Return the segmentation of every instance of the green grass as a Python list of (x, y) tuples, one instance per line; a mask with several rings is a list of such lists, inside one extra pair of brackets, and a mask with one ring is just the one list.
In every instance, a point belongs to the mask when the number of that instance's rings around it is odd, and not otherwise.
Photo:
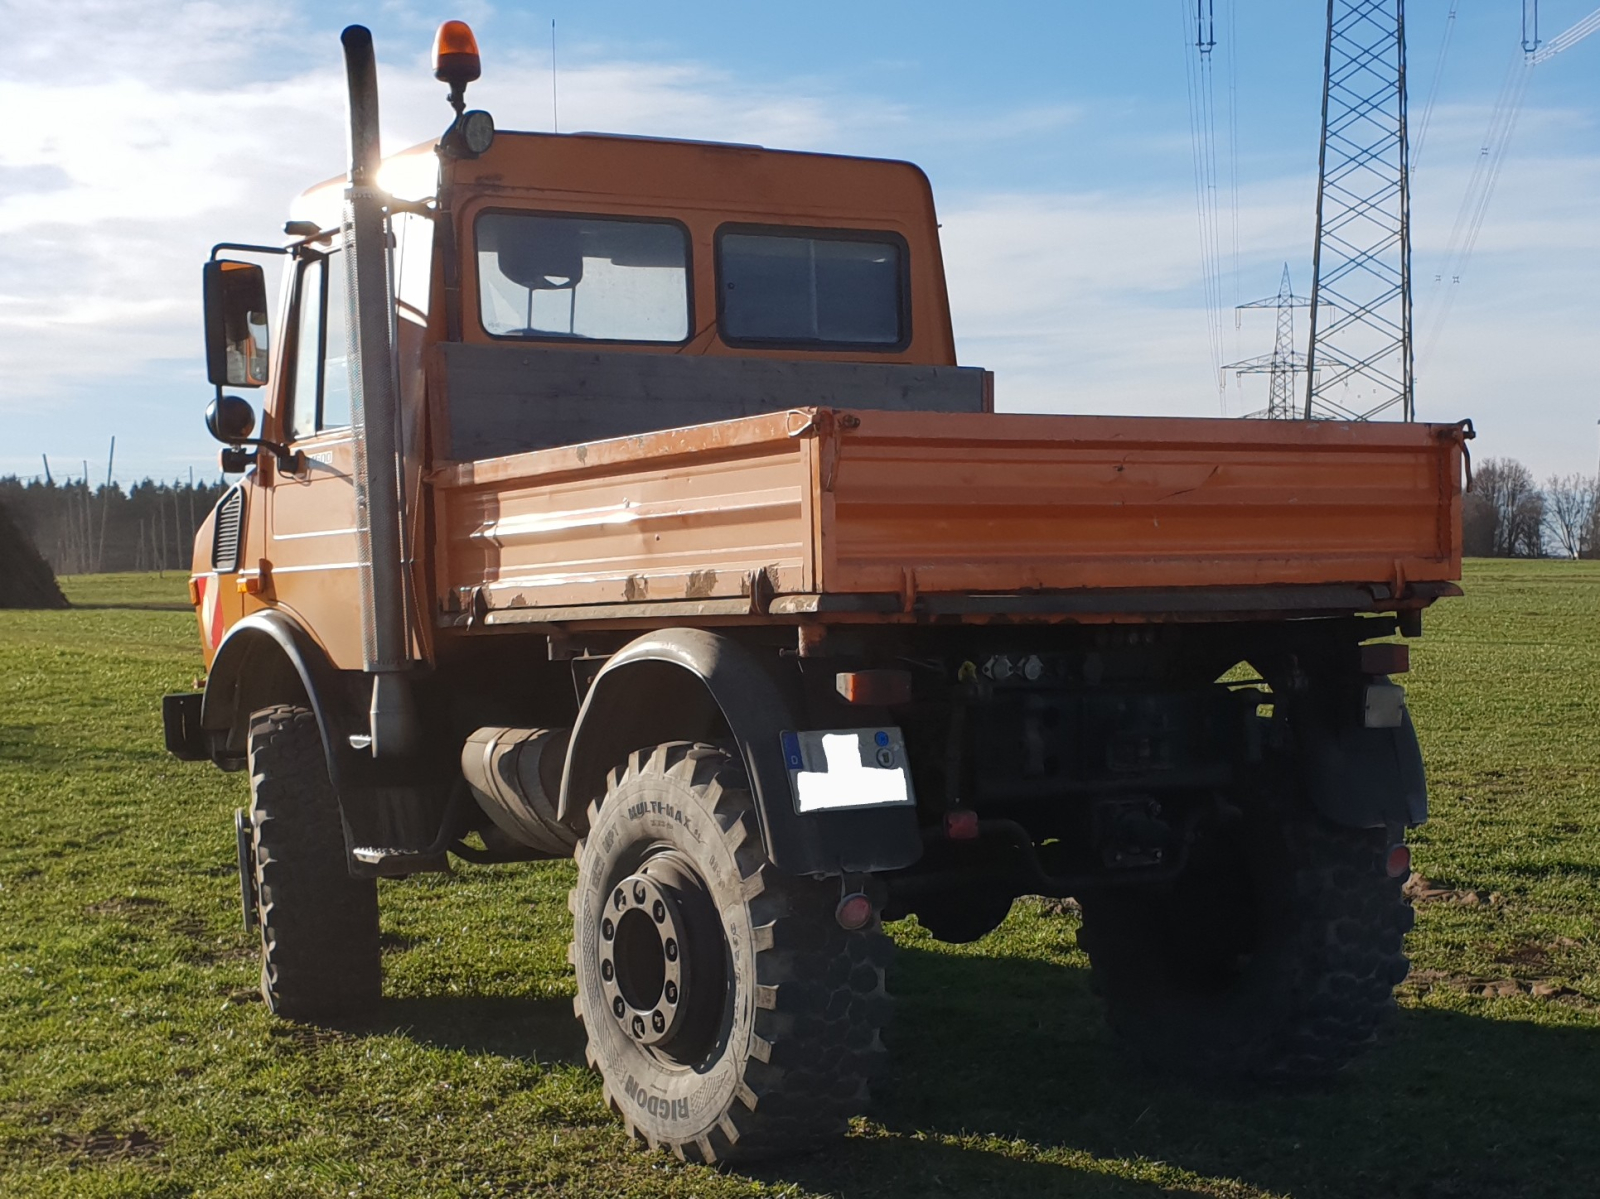
[(1072, 919), (1025, 900), (999, 932), (970, 948), (939, 947), (912, 925), (900, 930), (893, 1074), (849, 1139), (821, 1154), (744, 1172), (688, 1167), (631, 1147), (603, 1108), (597, 1078), (580, 1066), (564, 949), (569, 864), (481, 868), (382, 884), (387, 999), (375, 1022), (332, 1032), (273, 1021), (256, 999), (254, 949), (239, 926), (230, 814), (247, 800), (242, 777), (172, 760), (160, 748), (159, 697), (199, 673), (194, 621), (184, 608), (182, 576), (66, 579), (74, 612), (0, 614), (0, 1195), (30, 1195), (780, 1195), (1405, 1196), (1409, 1198), (1593, 1194), (1600, 1165), (1600, 563), (1468, 564), (1467, 597), (1432, 610), (1407, 683), (1431, 772), (1434, 819), (1416, 838), (1416, 866), (1435, 884), (1410, 945), (1417, 972), (1387, 1043), (1331, 1086), (1311, 1092), (1212, 1094), (1137, 1071), (1112, 1050), (1089, 995)]

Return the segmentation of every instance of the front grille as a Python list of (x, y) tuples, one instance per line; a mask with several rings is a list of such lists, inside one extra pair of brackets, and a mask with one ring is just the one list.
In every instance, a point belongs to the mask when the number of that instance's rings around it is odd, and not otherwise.
[(215, 512), (212, 560), (213, 569), (221, 573), (233, 573), (238, 570), (243, 522), (243, 510), (244, 498), (242, 488), (237, 485), (226, 493), (218, 503)]

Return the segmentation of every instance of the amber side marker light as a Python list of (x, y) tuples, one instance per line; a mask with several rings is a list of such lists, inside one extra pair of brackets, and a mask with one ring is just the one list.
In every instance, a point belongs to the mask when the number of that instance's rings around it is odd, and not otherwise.
[(478, 45), (470, 27), (463, 21), (452, 20), (442, 23), (437, 31), (432, 52), (433, 69), (436, 79), (460, 88), (481, 76), (481, 62)]

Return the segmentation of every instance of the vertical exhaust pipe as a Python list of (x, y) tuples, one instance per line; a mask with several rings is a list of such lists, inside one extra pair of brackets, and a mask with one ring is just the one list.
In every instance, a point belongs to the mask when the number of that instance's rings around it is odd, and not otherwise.
[(393, 359), (394, 300), (390, 275), (384, 195), (376, 185), (381, 159), (375, 58), (369, 29), (352, 24), (341, 35), (347, 71), (350, 127), (350, 171), (343, 216), (343, 254), (347, 275), (350, 388), (354, 445), (364, 670), (371, 675), (370, 748), (375, 758), (404, 754), (416, 741), (416, 716), (407, 673), (411, 664), (403, 558), (399, 402)]

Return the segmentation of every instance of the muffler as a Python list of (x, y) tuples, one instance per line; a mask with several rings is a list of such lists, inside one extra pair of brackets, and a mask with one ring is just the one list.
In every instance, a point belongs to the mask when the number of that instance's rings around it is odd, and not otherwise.
[(486, 727), (476, 730), (462, 747), (461, 762), (463, 774), (481, 808), (500, 830), (517, 843), (553, 856), (570, 857), (579, 836), (557, 819), (556, 813), (562, 772), (570, 730), (525, 729)]

